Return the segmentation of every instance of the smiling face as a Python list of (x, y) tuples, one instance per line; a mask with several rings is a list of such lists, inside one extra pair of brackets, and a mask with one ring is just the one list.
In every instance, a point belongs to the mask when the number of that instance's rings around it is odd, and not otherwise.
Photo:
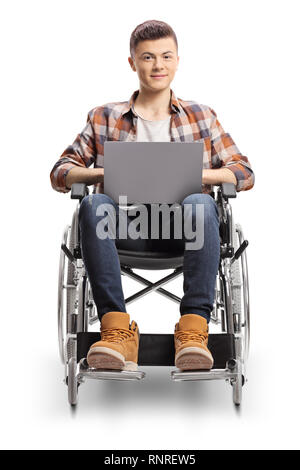
[(141, 86), (149, 90), (162, 90), (170, 87), (170, 84), (173, 80), (178, 67), (179, 59), (177, 52), (176, 43), (172, 37), (168, 37), (154, 40), (146, 40), (139, 42), (136, 48), (134, 60), (129, 56), (128, 60), (133, 71), (137, 72)]

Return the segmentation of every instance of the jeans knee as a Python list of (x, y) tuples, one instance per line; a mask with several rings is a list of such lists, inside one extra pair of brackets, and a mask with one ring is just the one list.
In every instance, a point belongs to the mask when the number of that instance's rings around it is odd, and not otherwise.
[(185, 197), (181, 204), (188, 204), (201, 203), (205, 203), (207, 196), (212, 197), (207, 194), (201, 193), (194, 193)]
[(83, 214), (87, 214), (86, 213), (91, 211), (94, 213), (99, 205), (106, 204), (110, 204), (116, 208), (117, 206), (113, 199), (112, 199), (107, 195), (102, 193), (100, 194), (94, 194), (86, 195), (82, 200), (80, 204), (79, 213), (79, 218), (81, 218)]
[(182, 202), (181, 205), (188, 204), (204, 204), (205, 206), (212, 207), (216, 206), (216, 203), (212, 196), (208, 194), (204, 193), (196, 193), (188, 195)]

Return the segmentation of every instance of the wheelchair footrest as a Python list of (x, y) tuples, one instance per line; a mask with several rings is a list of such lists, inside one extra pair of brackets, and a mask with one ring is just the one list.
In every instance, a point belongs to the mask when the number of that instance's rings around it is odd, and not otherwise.
[(120, 380), (124, 381), (140, 380), (145, 377), (145, 373), (139, 370), (135, 371), (128, 371), (124, 370), (120, 371), (116, 370), (105, 370), (89, 368), (89, 367), (85, 359), (81, 359), (79, 367), (78, 381), (81, 382), (86, 378), (100, 380)]
[[(173, 334), (141, 334), (140, 338), (138, 366), (174, 366), (175, 349), (174, 346), (174, 338)], [(209, 334), (208, 346), (214, 358), (214, 364), (213, 369), (226, 369), (228, 361), (235, 358), (234, 335), (225, 334)], [(100, 333), (94, 332), (83, 332), (77, 334), (77, 362), (86, 357), (89, 349), (92, 344), (100, 340)]]
[(238, 373), (227, 368), (225, 369), (215, 369), (204, 371), (184, 371), (176, 370), (171, 372), (171, 378), (175, 381), (187, 381), (210, 380), (217, 380), (236, 379)]

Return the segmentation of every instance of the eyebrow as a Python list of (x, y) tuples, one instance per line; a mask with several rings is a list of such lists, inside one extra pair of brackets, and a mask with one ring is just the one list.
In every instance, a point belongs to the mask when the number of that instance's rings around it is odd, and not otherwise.
[[(150, 52), (145, 52), (143, 53), (142, 54), (142, 55), (147, 54), (152, 55), (156, 55)], [(163, 55), (167, 53), (172, 53), (173, 55), (173, 51), (167, 51), (161, 54), (162, 55)]]

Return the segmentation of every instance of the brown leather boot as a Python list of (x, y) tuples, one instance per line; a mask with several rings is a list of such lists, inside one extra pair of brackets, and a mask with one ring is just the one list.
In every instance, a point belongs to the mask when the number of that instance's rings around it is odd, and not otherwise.
[(101, 322), (101, 340), (95, 343), (91, 346), (87, 356), (87, 361), (90, 367), (98, 369), (137, 370), (138, 351), (139, 343), (139, 332), (137, 324), (133, 321), (129, 325), (130, 319), (129, 314), (122, 312), (109, 312), (103, 315)]
[(175, 366), (180, 369), (183, 370), (211, 369), (213, 365), (213, 358), (207, 347), (208, 339), (208, 325), (206, 319), (196, 314), (186, 314), (181, 317), (179, 323), (176, 324), (174, 336), (175, 346)]

